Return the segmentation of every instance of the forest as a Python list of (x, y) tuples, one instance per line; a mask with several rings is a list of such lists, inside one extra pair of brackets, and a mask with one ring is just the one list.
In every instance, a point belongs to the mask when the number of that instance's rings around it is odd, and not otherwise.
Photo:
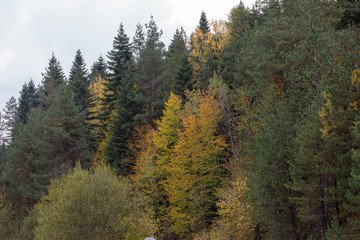
[(230, 9), (227, 21), (209, 20), (205, 12), (201, 13), (197, 28), (189, 35), (181, 28), (176, 31), (168, 47), (161, 40), (162, 33), (152, 15), (145, 26), (138, 24), (133, 38), (129, 39), (121, 22), (111, 49), (88, 69), (80, 49), (76, 52), (69, 75), (65, 74), (59, 61), (53, 52), (37, 87), (31, 79), (22, 86), (19, 99), (10, 98), (0, 116), (0, 239), (122, 239), (135, 240), (153, 236), (158, 240), (259, 240), (263, 239), (326, 240), (360, 240), (360, 108), (360, 0), (257, 0), (252, 8), (246, 8), (242, 2)]

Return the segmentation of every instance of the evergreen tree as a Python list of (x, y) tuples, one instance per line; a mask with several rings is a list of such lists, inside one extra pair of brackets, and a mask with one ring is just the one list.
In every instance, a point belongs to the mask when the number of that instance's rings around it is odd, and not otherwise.
[(72, 91), (66, 86), (60, 86), (51, 107), (46, 111), (39, 108), (33, 109), (29, 113), (27, 124), (17, 127), (13, 142), (9, 148), (6, 161), (3, 167), (3, 181), (5, 188), (7, 203), (12, 205), (18, 217), (22, 217), (26, 215), (28, 210), (37, 202), (46, 190), (51, 178), (58, 177), (70, 168), (74, 167), (76, 162), (80, 162), (85, 166), (89, 166), (90, 153), (88, 143), (87, 127), (84, 125), (86, 113), (76, 106)]
[(187, 55), (183, 55), (180, 60), (181, 61), (179, 64), (174, 77), (174, 83), (173, 90), (174, 94), (178, 95), (185, 99), (185, 93), (186, 89), (191, 91), (193, 89), (191, 79), (192, 81), (193, 75), (193, 69)]
[(159, 40), (162, 34), (161, 30), (159, 31), (152, 15), (149, 23), (145, 25), (147, 29), (146, 41), (144, 46), (140, 53), (140, 57), (138, 60), (137, 71), (135, 83), (138, 88), (138, 92), (136, 99), (140, 104), (143, 112), (135, 116), (136, 122), (142, 122), (154, 125), (154, 120), (160, 116), (164, 97), (167, 93), (161, 92), (163, 83), (164, 59), (164, 43)]
[(210, 33), (210, 27), (209, 23), (207, 19), (207, 17), (204, 11), (202, 11), (199, 22), (198, 28), (200, 28), (200, 30), (206, 35), (209, 31)]
[(18, 113), (20, 121), (25, 124), (27, 121), (27, 117), (30, 112), (31, 109), (34, 108), (38, 107), (39, 104), (38, 99), (39, 97), (37, 88), (36, 88), (34, 83), (31, 79), (29, 82), (24, 84), (21, 91), (20, 92), (20, 96), (18, 101), (19, 103)]
[(104, 108), (104, 113), (103, 122), (105, 126), (106, 126), (110, 118), (110, 115), (115, 108), (116, 97), (119, 91), (121, 91), (121, 86), (127, 85), (128, 78), (130, 73), (133, 66), (133, 60), (131, 48), (131, 44), (128, 37), (125, 33), (123, 24), (121, 23), (119, 27), (117, 35), (113, 42), (113, 48), (108, 54), (109, 60), (107, 64), (109, 72), (108, 75), (108, 83), (106, 83), (106, 88), (105, 99), (103, 100)]
[[(349, 188), (346, 194), (346, 197), (349, 203), (345, 206), (347, 210), (350, 214), (349, 219), (348, 218), (351, 227), (348, 230), (349, 235), (350, 233), (351, 239), (355, 239), (359, 238), (360, 234), (360, 226), (358, 217), (360, 214), (360, 184), (360, 148), (356, 149), (353, 149), (352, 154), (352, 159), (353, 161), (351, 169), (351, 176), (349, 179)], [(353, 135), (358, 142), (360, 138), (360, 122), (357, 122), (353, 131)]]
[(133, 38), (133, 42), (132, 46), (134, 57), (137, 61), (138, 60), (140, 56), (140, 52), (143, 47), (145, 43), (145, 34), (143, 31), (143, 27), (141, 24), (137, 24), (135, 34)]
[(4, 137), (5, 131), (4, 133), (5, 129), (5, 123), (3, 119), (3, 117), (1, 111), (0, 112), (0, 145), (1, 151), (0, 151), (2, 154), (3, 146), (5, 146)]
[(114, 41), (113, 50), (108, 53), (109, 60), (108, 64), (109, 68), (109, 80), (106, 84), (105, 99), (105, 116), (110, 115), (105, 118), (105, 124), (108, 126), (106, 136), (104, 140), (102, 158), (115, 169), (117, 173), (125, 176), (131, 173), (133, 164), (126, 162), (129, 152), (127, 145), (129, 139), (132, 133), (133, 124), (134, 120), (133, 119), (138, 110), (137, 104), (134, 100), (134, 88), (133, 65), (134, 63), (131, 49), (131, 45), (127, 36), (124, 32), (123, 25), (121, 24), (117, 36)]
[(55, 97), (58, 86), (62, 84), (66, 81), (65, 75), (59, 61), (58, 61), (55, 56), (53, 52), (52, 55), (49, 61), (49, 64), (44, 73), (42, 73), (43, 78), (39, 89), (39, 100), (41, 107), (45, 109), (49, 108), (52, 104)]
[(4, 123), (3, 142), (5, 145), (9, 145), (12, 141), (15, 129), (17, 125), (18, 121), (18, 105), (16, 99), (13, 97), (11, 97), (8, 102), (7, 101), (4, 110), (3, 108), (4, 113), (3, 118)]
[(87, 106), (87, 102), (89, 98), (89, 90), (88, 92), (89, 84), (88, 73), (86, 67), (86, 65), (80, 50), (77, 50), (73, 64), (70, 70), (69, 81), (69, 85), (72, 90), (74, 93), (75, 101), (77, 105), (79, 105), (82, 110), (84, 110)]
[(101, 54), (91, 67), (90, 73), (89, 76), (90, 82), (92, 82), (96, 79), (94, 78), (101, 76), (103, 79), (107, 77), (107, 66), (105, 61)]
[(233, 8), (230, 13), (229, 18), (229, 23), (230, 39), (229, 44), (225, 45), (224, 49), (224, 53), (220, 60), (219, 59), (218, 73), (222, 78), (226, 84), (228, 84), (230, 88), (236, 88), (240, 86), (235, 85), (236, 73), (237, 73), (236, 58), (237, 54), (241, 54), (243, 50), (243, 45), (248, 43), (243, 42), (249, 33), (251, 29), (251, 11), (244, 6), (243, 2), (240, 2), (240, 4)]
[(135, 94), (134, 93), (134, 88), (132, 79), (127, 78), (127, 82), (124, 82), (121, 86), (117, 95), (117, 99), (114, 104), (115, 108), (111, 116), (109, 126), (109, 130), (106, 137), (105, 141), (105, 145), (103, 155), (104, 160), (114, 168), (117, 173), (126, 176), (133, 173), (133, 169), (134, 163), (130, 161), (131, 157), (131, 153), (128, 147), (128, 141), (132, 135), (134, 124), (134, 117), (138, 112), (139, 107), (136, 101), (134, 101)]
[[(181, 27), (180, 31), (177, 29), (169, 46), (168, 50), (166, 54), (165, 65), (166, 65), (164, 75), (164, 87), (169, 91), (176, 92), (177, 95), (184, 95), (184, 90), (188, 88), (187, 84), (191, 79), (191, 74), (185, 71), (189, 71), (189, 61), (184, 60), (188, 58), (187, 53), (186, 36), (185, 32)], [(188, 64), (188, 66), (185, 65)]]

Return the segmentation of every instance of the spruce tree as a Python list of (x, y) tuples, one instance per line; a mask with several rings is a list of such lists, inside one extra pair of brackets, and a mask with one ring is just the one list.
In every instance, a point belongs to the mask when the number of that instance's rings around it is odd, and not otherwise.
[(70, 70), (69, 81), (69, 85), (72, 90), (74, 93), (75, 101), (78, 106), (83, 110), (87, 107), (87, 102), (89, 98), (89, 90), (88, 92), (89, 85), (88, 72), (86, 68), (86, 65), (80, 50), (77, 50), (73, 63), (73, 64)]
[(49, 64), (44, 73), (42, 73), (43, 78), (39, 89), (39, 100), (41, 107), (45, 109), (49, 108), (52, 104), (55, 97), (58, 86), (62, 84), (66, 81), (65, 75), (59, 61), (57, 59), (54, 54), (53, 52), (52, 55), (49, 61)]
[(91, 83), (95, 81), (95, 78), (101, 76), (99, 77), (103, 78), (103, 79), (107, 77), (107, 66), (105, 61), (101, 54), (91, 67), (89, 77)]
[(207, 17), (204, 11), (202, 11), (199, 22), (198, 28), (200, 28), (200, 29), (203, 33), (204, 34), (208, 34), (206, 33), (210, 32), (210, 27), (209, 23), (207, 19)]
[(191, 80), (191, 70), (187, 54), (186, 36), (185, 32), (181, 27), (181, 31), (177, 29), (169, 46), (168, 50), (166, 54), (165, 63), (164, 81), (165, 81), (163, 86), (168, 90), (166, 91), (171, 91), (178, 95), (184, 96), (184, 90), (188, 89), (187, 83)]
[(134, 91), (134, 83), (130, 75), (129, 75), (126, 80), (118, 90), (117, 99), (114, 104), (115, 108), (110, 118), (109, 127), (105, 141), (105, 148), (103, 154), (104, 160), (114, 168), (117, 174), (127, 176), (133, 173), (133, 169), (134, 163), (130, 161), (131, 157), (131, 152), (128, 147), (128, 142), (132, 134), (134, 123), (134, 117), (138, 112), (139, 108), (137, 103), (134, 99), (135, 96)]
[(174, 80), (173, 90), (174, 94), (178, 95), (185, 99), (185, 91), (187, 90), (191, 91), (193, 88), (191, 80), (192, 80), (193, 74), (193, 69), (187, 55), (186, 54), (181, 57), (180, 62), (175, 73)]
[(106, 126), (110, 118), (111, 113), (115, 108), (114, 104), (116, 100), (116, 97), (122, 86), (127, 85), (127, 78), (130, 73), (133, 66), (133, 60), (131, 48), (131, 44), (128, 37), (125, 33), (123, 24), (121, 23), (119, 27), (117, 35), (113, 42), (113, 49), (107, 54), (108, 60), (107, 64), (109, 72), (108, 75), (108, 83), (106, 83), (106, 89), (105, 98), (103, 102), (104, 106), (104, 112), (103, 121)]
[(38, 99), (39, 97), (37, 88), (36, 88), (34, 83), (31, 79), (29, 82), (24, 84), (21, 91), (20, 92), (20, 96), (18, 100), (19, 104), (18, 112), (19, 118), (20, 121), (25, 124), (27, 121), (27, 117), (30, 112), (31, 109), (34, 108), (38, 107), (39, 104)]
[(105, 85), (106, 89), (104, 93), (105, 97), (103, 101), (103, 112), (104, 116), (102, 120), (104, 125), (106, 126), (105, 130), (106, 134), (102, 144), (102, 158), (114, 168), (118, 174), (126, 176), (132, 172), (132, 164), (126, 161), (129, 157), (129, 151), (127, 145), (132, 132), (134, 115), (138, 112), (137, 104), (134, 100), (134, 84), (133, 65), (134, 63), (131, 49), (131, 45), (127, 36), (124, 31), (123, 25), (121, 24), (114, 41), (113, 48), (108, 54), (109, 81)]

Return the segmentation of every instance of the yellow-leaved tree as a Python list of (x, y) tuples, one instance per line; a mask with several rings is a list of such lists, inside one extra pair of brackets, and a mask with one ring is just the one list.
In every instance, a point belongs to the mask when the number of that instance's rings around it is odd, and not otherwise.
[(196, 115), (191, 111), (185, 113), (181, 115), (181, 120), (182, 126), (179, 130), (178, 136), (178, 140), (175, 145), (171, 159), (168, 166), (169, 177), (165, 184), (165, 188), (169, 197), (169, 217), (173, 224), (172, 228), (181, 239), (191, 239), (195, 233), (201, 231), (210, 226), (216, 215), (217, 190), (222, 186), (222, 167), (224, 150), (226, 146), (224, 137), (216, 135), (218, 121), (221, 113), (218, 102), (213, 95), (207, 94), (203, 94), (200, 99), (200, 103)]
[(221, 20), (216, 20), (211, 22), (211, 32), (203, 32), (199, 27), (191, 34), (189, 42), (190, 49), (189, 56), (190, 63), (192, 64), (194, 72), (193, 76), (193, 80), (194, 86), (201, 89), (205, 89), (208, 84), (208, 80), (212, 77), (213, 73), (217, 68), (220, 59), (223, 53), (224, 48), (229, 42), (230, 37), (230, 33), (226, 22)]

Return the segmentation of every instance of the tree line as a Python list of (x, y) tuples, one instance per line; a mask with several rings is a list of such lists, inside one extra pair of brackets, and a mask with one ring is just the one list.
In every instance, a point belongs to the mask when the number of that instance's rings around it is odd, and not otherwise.
[(161, 41), (162, 33), (152, 16), (145, 26), (138, 24), (132, 41), (126, 34), (121, 23), (107, 57), (100, 56), (88, 71), (81, 51), (77, 50), (68, 78), (53, 52), (38, 87), (31, 81), (24, 84), (19, 99), (11, 98), (0, 116), (0, 191), (0, 239), (141, 239), (152, 235), (159, 239), (327, 239), (358, 239), (360, 235), (359, 219), (360, 159), (360, 94), (359, 45), (360, 2), (355, 0), (258, 0), (250, 10), (242, 2), (230, 10), (228, 21), (216, 20), (209, 22), (205, 13), (201, 13), (198, 27), (188, 36), (182, 28), (177, 29), (168, 47)]

